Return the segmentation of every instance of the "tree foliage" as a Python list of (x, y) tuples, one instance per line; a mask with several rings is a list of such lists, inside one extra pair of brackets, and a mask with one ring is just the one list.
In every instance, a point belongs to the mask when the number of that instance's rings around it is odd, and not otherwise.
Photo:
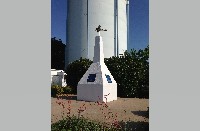
[(73, 62), (68, 65), (65, 71), (67, 75), (66, 78), (67, 85), (72, 87), (72, 92), (75, 93), (77, 92), (77, 85), (80, 80), (83, 76), (89, 67), (92, 63), (92, 61), (88, 59), (84, 58), (85, 59), (81, 58), (80, 59)]
[(64, 45), (60, 39), (58, 40), (54, 37), (55, 38), (51, 38), (51, 69), (53, 69), (64, 70), (65, 62), (65, 43)]
[(106, 59), (105, 58), (105, 63), (116, 81), (118, 85), (118, 96), (121, 97), (130, 97), (145, 98), (149, 98), (149, 47), (147, 46), (148, 47), (143, 50), (141, 50), (137, 51), (133, 49), (132, 48), (130, 52), (126, 51), (125, 50), (124, 56), (117, 57), (113, 57)]

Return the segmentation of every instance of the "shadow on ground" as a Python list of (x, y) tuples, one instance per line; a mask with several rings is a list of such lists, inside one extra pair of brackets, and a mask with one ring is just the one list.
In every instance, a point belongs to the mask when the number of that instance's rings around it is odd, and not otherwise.
[(139, 122), (129, 121), (131, 122), (126, 122), (126, 125), (125, 122), (120, 122), (120, 126), (121, 125), (123, 129), (126, 129), (130, 131), (149, 131), (149, 122)]
[(77, 96), (76, 95), (72, 95), (66, 96), (68, 95), (64, 96), (59, 96), (60, 99), (71, 100), (77, 100)]
[(149, 112), (147, 111), (131, 111), (134, 115), (143, 116), (141, 117), (149, 118)]

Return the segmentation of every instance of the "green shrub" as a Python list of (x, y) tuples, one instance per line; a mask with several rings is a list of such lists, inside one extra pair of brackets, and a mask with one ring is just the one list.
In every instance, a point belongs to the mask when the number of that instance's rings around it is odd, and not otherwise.
[(72, 91), (75, 95), (77, 92), (77, 85), (80, 80), (83, 76), (89, 67), (92, 63), (92, 61), (88, 59), (86, 59), (80, 58), (80, 59), (73, 62), (68, 65), (65, 71), (67, 75), (66, 77), (66, 81), (68, 86), (72, 87)]
[(72, 88), (69, 86), (65, 86), (67, 87), (63, 87), (63, 92), (64, 90), (63, 94), (72, 94)]
[(67, 130), (74, 131), (100, 131), (105, 130), (105, 131), (107, 130), (112, 131), (110, 130), (114, 131), (116, 131), (120, 130), (114, 127), (107, 127), (102, 125), (102, 124), (88, 120), (83, 117), (79, 118), (75, 117), (77, 116), (71, 116), (73, 117), (68, 117), (55, 123), (51, 124), (51, 131), (69, 131)]
[(125, 50), (124, 56), (117, 57), (113, 57), (106, 59), (105, 58), (105, 63), (116, 81), (118, 85), (117, 87), (118, 89), (118, 97), (130, 97), (145, 98), (149, 98), (149, 51), (149, 47), (148, 47), (143, 50), (135, 51), (137, 50), (132, 49), (130, 52), (126, 51)]
[(63, 87), (56, 85), (52, 85), (51, 88), (51, 96), (54, 97), (55, 97), (64, 93)]

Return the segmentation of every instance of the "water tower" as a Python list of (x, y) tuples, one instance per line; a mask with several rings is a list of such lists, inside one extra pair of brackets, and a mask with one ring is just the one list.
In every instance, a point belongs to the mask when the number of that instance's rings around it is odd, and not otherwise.
[(99, 25), (109, 30), (101, 35), (104, 39), (104, 57), (107, 58), (114, 56), (118, 56), (119, 54), (123, 54), (124, 51), (127, 50), (128, 35), (129, 1), (130, 0), (68, 0), (67, 7), (67, 39), (66, 44), (66, 65), (75, 60), (79, 59), (80, 57), (87, 58), (93, 61), (94, 53), (94, 49), (95, 37), (96, 33), (94, 29)]

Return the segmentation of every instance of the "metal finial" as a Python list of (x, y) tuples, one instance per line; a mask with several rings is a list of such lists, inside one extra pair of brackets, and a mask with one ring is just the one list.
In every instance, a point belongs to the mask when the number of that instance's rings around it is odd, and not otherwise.
[(101, 26), (99, 24), (98, 29), (97, 27), (95, 31), (99, 32), (102, 31), (107, 31), (107, 29), (101, 29)]

